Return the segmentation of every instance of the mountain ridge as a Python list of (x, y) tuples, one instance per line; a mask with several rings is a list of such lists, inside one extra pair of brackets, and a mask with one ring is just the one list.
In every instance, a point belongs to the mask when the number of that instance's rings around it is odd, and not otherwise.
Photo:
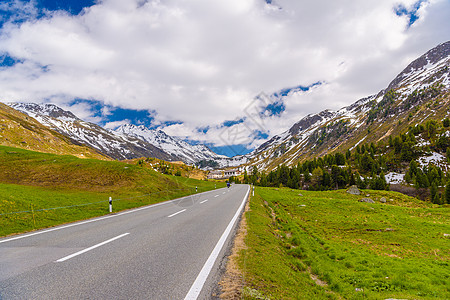
[(102, 154), (96, 150), (85, 146), (74, 144), (71, 139), (43, 125), (35, 119), (23, 113), (12, 108), (4, 103), (0, 103), (0, 143), (1, 145), (54, 154), (67, 154), (76, 156), (82, 158), (94, 158), (104, 160), (109, 160), (110, 158)]
[(182, 161), (189, 164), (193, 164), (201, 160), (214, 159), (225, 159), (225, 157), (217, 154), (204, 145), (191, 145), (180, 139), (168, 135), (161, 130), (151, 130), (142, 125), (138, 126), (130, 124), (120, 126), (115, 130), (108, 130), (96, 124), (85, 121), (77, 117), (71, 112), (63, 109), (53, 104), (17, 103), (8, 103), (9, 106), (26, 114), (34, 118), (44, 125), (62, 134), (71, 139), (74, 144), (81, 145), (86, 145), (115, 159), (121, 160), (138, 158), (143, 157), (153, 157), (168, 161)]
[(363, 141), (370, 142), (378, 142), (387, 138), (391, 135), (405, 131), (408, 127), (434, 117), (442, 119), (450, 113), (447, 109), (449, 100), (450, 80), (449, 68), (450, 64), (450, 40), (433, 48), (412, 62), (390, 82), (387, 88), (373, 95), (358, 100), (352, 104), (335, 111), (327, 110), (305, 116), (284, 132), (271, 138), (246, 156), (250, 160), (247, 164), (248, 169), (255, 166), (259, 169), (270, 171), (281, 164), (292, 165), (302, 160), (322, 156), (336, 151), (343, 152), (354, 147)]

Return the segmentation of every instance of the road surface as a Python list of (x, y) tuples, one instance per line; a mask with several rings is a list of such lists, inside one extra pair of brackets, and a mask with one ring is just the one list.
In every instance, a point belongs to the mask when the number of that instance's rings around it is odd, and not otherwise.
[(236, 225), (250, 188), (245, 185), (235, 185), (230, 188), (220, 189), (98, 218), (25, 234), (0, 239), (0, 299), (209, 299), (218, 278), (218, 267), (225, 254), (225, 248), (222, 244), (228, 245), (233, 235), (227, 235)]

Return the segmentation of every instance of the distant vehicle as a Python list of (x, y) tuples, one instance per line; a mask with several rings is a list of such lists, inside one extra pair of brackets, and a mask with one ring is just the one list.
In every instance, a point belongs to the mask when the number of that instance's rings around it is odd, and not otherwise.
[(230, 182), (227, 182), (227, 188), (231, 187), (230, 186)]

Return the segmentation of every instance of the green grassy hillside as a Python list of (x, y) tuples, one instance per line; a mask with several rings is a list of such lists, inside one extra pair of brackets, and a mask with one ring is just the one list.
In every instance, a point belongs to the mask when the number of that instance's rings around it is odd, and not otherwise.
[(93, 158), (97, 159), (110, 160), (110, 158), (100, 153), (94, 149), (86, 146), (75, 145), (69, 138), (57, 132), (46, 127), (33, 118), (10, 107), (4, 103), (0, 103), (0, 145), (14, 147), (41, 152), (57, 154), (67, 154), (76, 156), (82, 158)]
[[(82, 159), (69, 155), (65, 156), (36, 152), (15, 148), (0, 146), (0, 236), (51, 226), (62, 223), (108, 214), (108, 202), (109, 196), (113, 198), (114, 211), (122, 210), (167, 200), (195, 193), (196, 185), (199, 192), (214, 188), (215, 183), (176, 176), (163, 175), (153, 170), (139, 165), (115, 161), (106, 161), (91, 159)], [(217, 187), (224, 185), (218, 183)]]
[[(250, 203), (250, 211), (246, 213), (248, 235), (246, 239), (247, 249), (240, 252), (240, 263), (247, 284), (243, 291), (244, 299), (418, 299), (450, 299), (450, 236), (450, 206), (437, 206), (394, 192), (366, 190), (364, 195), (359, 196), (351, 195), (342, 190), (317, 192), (258, 187)], [(375, 200), (374, 204), (359, 202), (367, 193)], [(387, 198), (385, 204), (378, 201), (383, 197)]]

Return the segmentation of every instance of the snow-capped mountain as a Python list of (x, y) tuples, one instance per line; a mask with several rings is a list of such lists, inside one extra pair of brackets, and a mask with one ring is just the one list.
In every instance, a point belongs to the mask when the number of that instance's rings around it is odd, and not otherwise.
[(163, 130), (151, 130), (142, 125), (138, 126), (130, 124), (126, 124), (121, 126), (114, 131), (114, 133), (126, 139), (132, 137), (145, 141), (161, 149), (167, 153), (187, 163), (194, 163), (202, 160), (221, 159), (225, 159), (228, 157), (217, 154), (204, 145), (192, 145), (176, 137), (169, 136)]
[(388, 87), (377, 94), (361, 99), (349, 106), (336, 111), (325, 110), (317, 114), (308, 115), (295, 124), (288, 130), (279, 135), (275, 136), (247, 155), (249, 161), (248, 166), (256, 166), (260, 169), (270, 170), (281, 164), (292, 165), (304, 159), (319, 157), (335, 151), (343, 152), (348, 149), (352, 149), (362, 142), (367, 143), (385, 140), (392, 134), (399, 134), (410, 126), (423, 122), (429, 118), (442, 119), (450, 115), (448, 108), (450, 103), (450, 40), (432, 49), (411, 63), (390, 83)]
[(208, 160), (213, 159), (226, 160), (229, 158), (217, 154), (204, 145), (192, 145), (178, 138), (169, 136), (164, 132), (160, 130), (150, 130), (144, 126), (124, 125), (113, 131), (107, 130), (96, 124), (84, 121), (75, 116), (72, 112), (64, 110), (53, 104), (17, 103), (8, 103), (13, 108), (23, 112), (39, 121), (42, 124), (70, 138), (77, 144), (87, 145), (115, 159), (129, 159), (143, 157), (154, 157), (169, 161), (182, 161), (189, 164), (193, 164), (201, 160)]
[(8, 103), (12, 108), (21, 111), (34, 118), (44, 125), (68, 137), (77, 144), (86, 145), (91, 147), (115, 159), (129, 159), (141, 157), (154, 157), (166, 160), (178, 159), (149, 143), (135, 137), (125, 137), (109, 131), (95, 124), (81, 120), (72, 113), (52, 104), (18, 103)]
[(3, 103), (0, 103), (0, 145), (5, 146), (25, 149), (35, 151), (63, 155), (73, 155), (82, 158), (92, 158), (104, 160), (109, 158), (93, 148), (74, 144), (69, 138), (43, 125), (36, 120), (21, 112), (14, 109)]

